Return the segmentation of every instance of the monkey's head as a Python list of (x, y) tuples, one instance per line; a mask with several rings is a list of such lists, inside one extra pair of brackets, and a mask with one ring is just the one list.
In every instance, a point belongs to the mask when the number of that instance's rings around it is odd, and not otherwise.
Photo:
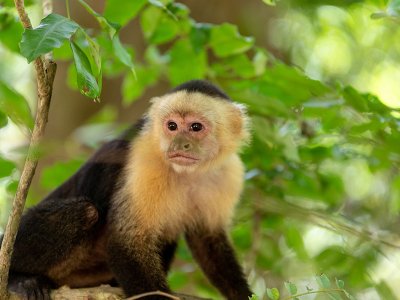
[(207, 82), (201, 81), (189, 81), (164, 96), (152, 99), (152, 106), (148, 114), (150, 130), (166, 162), (172, 165), (173, 169), (177, 171), (192, 171), (200, 167), (205, 168), (218, 165), (222, 161), (239, 150), (241, 146), (247, 141), (249, 136), (248, 121), (244, 106), (233, 102), (219, 89)]

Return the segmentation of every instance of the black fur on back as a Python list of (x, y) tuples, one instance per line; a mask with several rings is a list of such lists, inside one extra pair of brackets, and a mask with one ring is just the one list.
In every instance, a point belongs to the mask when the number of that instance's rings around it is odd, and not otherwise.
[(144, 126), (145, 118), (142, 118), (123, 132), (119, 137), (106, 143), (98, 150), (94, 154), (77, 172), (46, 197), (43, 201), (48, 201), (54, 199), (64, 199), (63, 201), (68, 202), (68, 199), (75, 199), (79, 197), (84, 197), (97, 208), (100, 221), (105, 221), (111, 199), (116, 189), (117, 182), (123, 168), (126, 164), (131, 143)]
[(180, 91), (185, 91), (189, 93), (191, 93), (198, 92), (211, 97), (223, 99), (228, 101), (232, 101), (223, 91), (214, 85), (207, 81), (203, 80), (191, 80), (180, 85), (173, 89), (170, 93), (172, 93)]

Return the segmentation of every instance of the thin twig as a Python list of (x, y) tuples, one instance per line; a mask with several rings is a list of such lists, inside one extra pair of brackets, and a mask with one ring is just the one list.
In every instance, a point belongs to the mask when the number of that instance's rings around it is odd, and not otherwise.
[(309, 291), (302, 293), (297, 294), (289, 296), (289, 297), (282, 299), (284, 300), (297, 299), (295, 298), (301, 297), (306, 295), (317, 294), (327, 293), (334, 292), (344, 293), (346, 296), (346, 292), (344, 289), (334, 288), (332, 289), (325, 289), (313, 291)]
[(180, 300), (180, 298), (171, 294), (165, 292), (159, 291), (151, 291), (153, 292), (148, 292), (140, 294), (130, 297), (124, 300), (135, 300), (147, 297), (148, 296), (152, 296), (157, 295), (162, 296), (175, 300)]
[(70, 15), (70, 11), (69, 0), (66, 0), (65, 4), (66, 2), (66, 7), (67, 15), (68, 19), (71, 19)]
[[(13, 205), (4, 234), (0, 252), (0, 299), (8, 299), (9, 295), (7, 289), (8, 276), (13, 248), (26, 199), (32, 179), (34, 175), (38, 161), (37, 149), (43, 136), (48, 118), (48, 114), (49, 110), (52, 91), (52, 86), (56, 71), (56, 63), (46, 60), (44, 63), (40, 57), (35, 60), (34, 64), (37, 76), (37, 81), (38, 101), (35, 122), (30, 141), (30, 145), (14, 200)], [(31, 29), (32, 27), (30, 20), (26, 12), (23, 0), (14, 0), (17, 11), (21, 21), (25, 29)]]

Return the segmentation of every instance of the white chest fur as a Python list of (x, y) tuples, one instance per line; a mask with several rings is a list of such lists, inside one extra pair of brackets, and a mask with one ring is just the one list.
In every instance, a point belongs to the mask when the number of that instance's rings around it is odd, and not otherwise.
[(140, 227), (155, 232), (159, 231), (173, 239), (182, 232), (192, 227), (203, 226), (210, 229), (224, 227), (230, 223), (236, 203), (239, 199), (242, 188), (243, 174), (243, 167), (238, 155), (232, 155), (217, 169), (203, 173), (176, 173), (172, 168), (166, 169), (152, 169), (152, 163), (148, 162), (143, 168), (136, 168), (130, 172), (126, 188), (129, 192), (129, 214), (132, 219), (140, 223)]

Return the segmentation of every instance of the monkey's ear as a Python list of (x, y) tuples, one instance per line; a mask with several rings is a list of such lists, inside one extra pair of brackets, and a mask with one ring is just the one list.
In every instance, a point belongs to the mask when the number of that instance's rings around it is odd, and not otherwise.
[(243, 104), (235, 103), (234, 102), (232, 115), (230, 119), (231, 121), (231, 128), (233, 132), (233, 134), (237, 137), (244, 143), (245, 143), (249, 142), (250, 136), (250, 123), (249, 118), (247, 114), (247, 107)]

